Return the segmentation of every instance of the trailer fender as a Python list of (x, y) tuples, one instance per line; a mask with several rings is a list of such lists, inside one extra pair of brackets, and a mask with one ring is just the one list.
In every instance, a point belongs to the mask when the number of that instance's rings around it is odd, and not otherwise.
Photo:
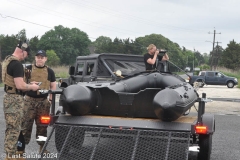
[(213, 114), (205, 113), (202, 115), (202, 122), (204, 126), (205, 124), (208, 128), (208, 133), (212, 133), (215, 132), (215, 118)]

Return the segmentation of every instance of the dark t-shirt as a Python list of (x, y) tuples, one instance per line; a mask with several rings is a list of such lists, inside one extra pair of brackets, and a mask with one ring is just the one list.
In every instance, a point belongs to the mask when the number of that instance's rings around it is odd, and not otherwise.
[(7, 74), (8, 74), (14, 78), (20, 77), (24, 77), (24, 70), (22, 65), (20, 61), (14, 60), (10, 62), (7, 68)]
[[(147, 70), (152, 70), (156, 68), (156, 62), (152, 65), (147, 62), (147, 61), (149, 58), (153, 59), (154, 55), (149, 55), (151, 54), (148, 53), (144, 54), (144, 61), (146, 69)], [(162, 60), (162, 56), (160, 56), (158, 55), (157, 57), (160, 62)]]
[[(37, 92), (35, 91), (29, 91), (25, 94), (31, 97), (38, 98), (45, 98), (49, 95), (47, 94), (43, 94), (37, 95)], [(47, 80), (51, 82), (55, 82), (56, 80), (54, 72), (52, 69), (48, 67), (47, 69), (48, 73), (48, 77)], [(26, 67), (27, 69), (32, 70), (32, 65), (30, 65)], [(40, 68), (42, 67), (37, 67)]]

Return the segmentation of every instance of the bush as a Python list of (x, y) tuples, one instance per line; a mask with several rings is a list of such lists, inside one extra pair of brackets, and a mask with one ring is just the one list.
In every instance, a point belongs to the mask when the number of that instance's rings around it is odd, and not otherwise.
[(201, 66), (200, 65), (200, 69), (201, 71), (206, 70), (210, 70), (210, 66), (206, 64), (205, 64)]

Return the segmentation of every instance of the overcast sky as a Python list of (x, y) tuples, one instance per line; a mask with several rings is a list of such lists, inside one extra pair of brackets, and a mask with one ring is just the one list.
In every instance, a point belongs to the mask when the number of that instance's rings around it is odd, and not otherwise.
[(31, 38), (35, 36), (41, 37), (44, 33), (50, 30), (55, 26), (62, 25), (69, 28), (77, 28), (88, 34), (89, 38), (93, 41), (100, 36), (106, 36), (112, 39), (117, 37), (123, 39), (129, 38), (133, 40), (138, 37), (149, 35), (153, 33), (162, 35), (174, 42), (191, 50), (195, 49), (202, 53), (212, 51), (213, 34), (215, 28), (217, 34), (215, 40), (225, 49), (227, 44), (234, 39), (238, 43), (240, 43), (240, 0), (151, 0), (64, 0), (0, 0), (0, 34), (8, 35), (17, 34), (21, 29), (26, 29), (27, 38)]

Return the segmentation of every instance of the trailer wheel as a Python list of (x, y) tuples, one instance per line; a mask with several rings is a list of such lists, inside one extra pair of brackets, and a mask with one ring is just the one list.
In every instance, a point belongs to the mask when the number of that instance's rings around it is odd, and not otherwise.
[(233, 88), (234, 86), (234, 82), (232, 81), (228, 81), (227, 84), (228, 89), (229, 88)]
[(210, 160), (210, 158), (212, 147), (212, 134), (208, 134), (210, 135), (199, 135), (199, 147), (200, 149), (198, 155), (198, 160)]

